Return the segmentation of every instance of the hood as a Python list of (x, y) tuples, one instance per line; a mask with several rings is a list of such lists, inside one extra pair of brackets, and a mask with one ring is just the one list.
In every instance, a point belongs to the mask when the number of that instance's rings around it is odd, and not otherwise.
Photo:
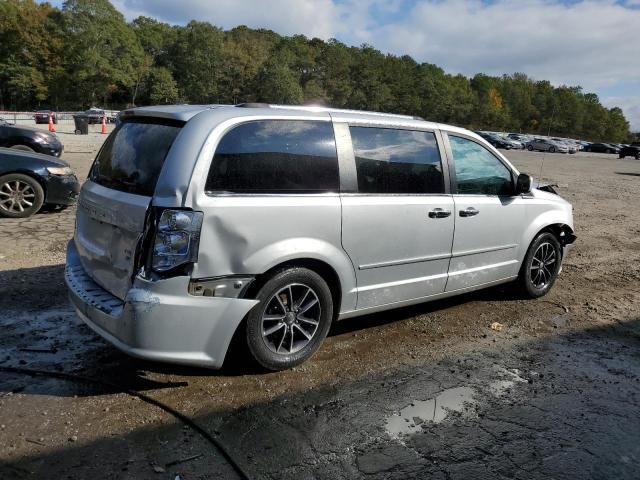
[(16, 159), (24, 158), (26, 160), (37, 160), (45, 164), (45, 166), (58, 167), (69, 167), (70, 165), (65, 161), (53, 156), (33, 152), (29, 152), (8, 148), (0, 148), (0, 159), (9, 157)]
[(19, 125), (9, 124), (5, 124), (4, 126), (11, 129), (12, 132), (17, 133), (23, 133), (27, 135), (31, 135), (37, 133), (42, 136), (50, 138), (56, 140), (54, 141), (59, 141), (58, 137), (50, 132), (37, 128), (30, 127)]

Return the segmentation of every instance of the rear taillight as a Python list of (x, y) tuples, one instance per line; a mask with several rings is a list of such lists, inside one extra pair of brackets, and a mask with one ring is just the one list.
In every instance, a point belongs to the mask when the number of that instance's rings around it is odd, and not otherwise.
[(197, 262), (200, 233), (203, 220), (203, 213), (184, 210), (164, 210), (161, 214), (156, 227), (153, 245), (152, 269), (157, 272), (165, 272), (179, 266)]

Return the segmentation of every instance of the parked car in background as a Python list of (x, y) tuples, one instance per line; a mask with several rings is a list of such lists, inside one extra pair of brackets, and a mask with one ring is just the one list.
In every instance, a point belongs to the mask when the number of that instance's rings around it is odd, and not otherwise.
[(565, 145), (567, 147), (569, 155), (570, 154), (574, 154), (577, 152), (578, 148), (571, 142), (566, 139), (558, 138), (551, 138), (551, 140), (559, 144)]
[(616, 146), (606, 143), (592, 143), (586, 147), (585, 146), (585, 151), (590, 152), (597, 153), (601, 153), (616, 154), (620, 152), (620, 149)]
[(43, 208), (56, 208), (65, 207), (75, 202), (80, 189), (80, 185), (72, 170), (65, 161), (47, 155), (4, 148), (0, 148), (0, 217), (23, 218), (33, 215)]
[(506, 136), (511, 139), (519, 142), (522, 144), (522, 148), (526, 148), (526, 144), (530, 141), (532, 137), (528, 135), (522, 134), (512, 133), (510, 133)]
[(569, 153), (569, 148), (563, 143), (559, 143), (555, 141), (549, 139), (543, 138), (534, 138), (528, 142), (527, 147), (528, 151), (541, 151), (553, 153), (557, 152), (562, 153)]
[(497, 148), (510, 149), (521, 149), (523, 145), (519, 142), (509, 138), (503, 137), (494, 132), (477, 131), (474, 132), (483, 138), (493, 146)]
[(101, 124), (103, 117), (106, 117), (106, 123), (111, 123), (116, 120), (110, 115), (110, 113), (102, 109), (94, 108), (91, 108), (83, 113), (88, 116), (89, 120), (89, 124)]
[(628, 156), (634, 157), (636, 160), (640, 160), (640, 142), (635, 142), (630, 145), (624, 147), (620, 149), (619, 154), (619, 158), (624, 158)]
[(35, 112), (34, 116), (36, 124), (49, 124), (49, 119), (50, 113), (54, 124), (58, 124), (58, 117), (56, 113), (49, 110), (40, 110)]
[(314, 355), (335, 321), (447, 297), (515, 280), (526, 297), (537, 298), (551, 290), (570, 245), (575, 240), (571, 205), (556, 194), (531, 187), (532, 177), (521, 173), (489, 143), (468, 130), (405, 116), (312, 107), (270, 106), (181, 106), (136, 108), (122, 112), (120, 126), (107, 137), (82, 188), (78, 204), (75, 235), (68, 245), (65, 281), (79, 317), (120, 350), (141, 358), (220, 368), (233, 337), (244, 341), (255, 361), (271, 371), (294, 367)]
[(59, 157), (63, 151), (63, 145), (55, 134), (40, 129), (22, 126), (13, 125), (6, 122), (0, 125), (0, 147), (12, 148), (20, 150), (40, 153)]

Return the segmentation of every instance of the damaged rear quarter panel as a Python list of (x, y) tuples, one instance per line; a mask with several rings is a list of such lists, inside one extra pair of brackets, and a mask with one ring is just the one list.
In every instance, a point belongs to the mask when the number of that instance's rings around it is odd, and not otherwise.
[(231, 195), (211, 196), (203, 201), (204, 219), (200, 242), (200, 253), (193, 274), (193, 278), (199, 278), (237, 274), (261, 274), (284, 262), (299, 259), (313, 259), (322, 261), (333, 268), (340, 279), (342, 292), (352, 292), (343, 298), (343, 308), (352, 308), (355, 303), (355, 277), (352, 264), (344, 251), (335, 245), (341, 245), (341, 202), (338, 194), (320, 195)]

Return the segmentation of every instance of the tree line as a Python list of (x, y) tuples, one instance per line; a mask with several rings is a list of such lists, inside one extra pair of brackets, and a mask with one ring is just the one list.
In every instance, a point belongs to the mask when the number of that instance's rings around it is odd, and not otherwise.
[(197, 104), (259, 102), (291, 104), (315, 103), (340, 108), (361, 109), (418, 115), (426, 119), (470, 128), (558, 135), (598, 141), (622, 142), (630, 138), (629, 124), (620, 108), (605, 108), (595, 93), (585, 93), (580, 86), (553, 86), (549, 81), (532, 79), (522, 72), (498, 77), (479, 73), (471, 78), (449, 74), (434, 64), (417, 62), (409, 56), (384, 54), (369, 45), (350, 47), (336, 40), (309, 39), (302, 35), (283, 37), (272, 31), (241, 26), (225, 31), (209, 23), (194, 20), (183, 26), (173, 26), (142, 15), (130, 22), (107, 0), (66, 0), (61, 9), (31, 0), (0, 0), (0, 109), (28, 110), (42, 108), (77, 110), (93, 106), (116, 108), (154, 104), (185, 103)]

